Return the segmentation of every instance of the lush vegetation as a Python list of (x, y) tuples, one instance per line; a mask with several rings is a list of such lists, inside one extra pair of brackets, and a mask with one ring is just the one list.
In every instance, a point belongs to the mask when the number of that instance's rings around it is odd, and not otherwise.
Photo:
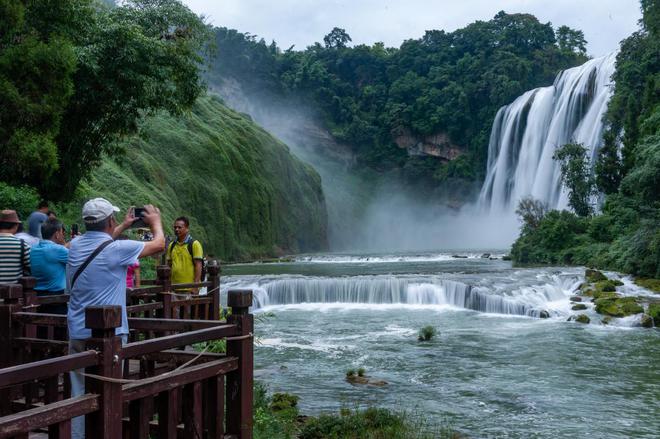
[[(486, 150), (491, 124), (498, 108), (510, 102), (526, 90), (551, 83), (559, 70), (585, 62), (585, 42), (582, 32), (562, 26), (555, 30), (550, 23), (543, 24), (531, 15), (499, 12), (490, 22), (478, 21), (454, 32), (428, 31), (422, 38), (407, 40), (398, 48), (387, 48), (382, 44), (349, 46), (351, 38), (343, 29), (335, 28), (320, 42), (302, 50), (281, 50), (274, 42), (270, 44), (251, 35), (224, 28), (215, 31), (218, 56), (211, 69), (210, 82), (233, 77), (248, 93), (270, 99), (298, 99), (318, 111), (323, 123), (337, 139), (351, 146), (358, 158), (358, 164), (380, 170), (400, 170), (408, 181), (436, 183), (452, 178), (477, 179), (485, 172)], [(458, 153), (458, 157), (450, 161), (429, 156), (410, 155), (394, 143), (398, 136), (407, 135), (418, 139), (439, 133)]]
[(0, 181), (13, 185), (35, 187), (41, 195), (51, 199), (67, 199), (77, 187), (81, 179), (89, 175), (106, 154), (116, 154), (122, 150), (116, 142), (123, 136), (136, 132), (141, 118), (163, 109), (177, 115), (190, 108), (205, 88), (199, 69), (208, 40), (208, 28), (199, 17), (176, 0), (127, 0), (119, 7), (107, 7), (94, 0), (65, 0), (53, 2), (31, 2), (8, 0), (0, 2), (0, 103)]
[[(607, 122), (606, 143), (597, 166), (595, 185), (607, 195), (600, 214), (592, 215), (588, 194), (592, 176), (581, 172), (579, 148), (574, 145), (568, 147), (563, 157), (568, 160), (564, 181), (580, 193), (570, 202), (576, 214), (567, 211), (546, 213), (539, 222), (524, 220), (522, 234), (512, 247), (512, 255), (515, 261), (523, 263), (558, 263), (590, 265), (630, 273), (649, 278), (660, 278), (660, 75), (660, 31), (657, 20), (660, 4), (657, 0), (646, 0), (642, 2), (643, 17), (641, 30), (622, 42), (622, 48), (617, 58), (614, 93), (606, 117)], [(621, 142), (622, 146), (620, 155), (616, 142)]]
[(458, 438), (462, 436), (448, 427), (433, 427), (409, 413), (403, 413), (381, 408), (352, 409), (342, 408), (338, 414), (323, 414), (317, 417), (299, 416), (297, 396), (284, 393), (269, 395), (264, 385), (256, 383), (254, 396), (254, 435), (256, 439), (287, 439), (291, 438), (310, 439), (427, 439), (435, 438), (442, 439)]
[(146, 119), (141, 126), (141, 134), (121, 143), (125, 152), (121, 157), (105, 159), (92, 175), (81, 184), (73, 201), (55, 206), (58, 215), (71, 222), (79, 222), (80, 203), (92, 196), (104, 196), (123, 207), (151, 202), (161, 207), (167, 228), (178, 215), (188, 215), (191, 221), (191, 233), (204, 244), (206, 252), (226, 260), (237, 260), (293, 252), (301, 252), (322, 249), (326, 247), (326, 209), (319, 176), (311, 167), (294, 158), (287, 147), (242, 115), (228, 109), (217, 96), (199, 98), (190, 114), (181, 118), (163, 114)]
[(162, 208), (166, 223), (183, 214), (192, 219), (192, 232), (204, 243), (206, 251), (220, 258), (233, 260), (291, 252), (321, 250), (326, 244), (326, 210), (319, 177), (310, 167), (293, 158), (286, 147), (244, 117), (227, 109), (218, 98), (199, 98), (205, 91), (201, 67), (212, 35), (205, 23), (177, 0), (130, 0), (111, 7), (94, 0), (73, 0), (45, 2), (0, 1), (0, 208), (15, 208), (24, 219), (41, 198), (60, 202), (54, 205), (57, 214), (69, 223), (79, 223), (80, 204), (88, 197), (104, 196), (123, 207), (151, 202)]

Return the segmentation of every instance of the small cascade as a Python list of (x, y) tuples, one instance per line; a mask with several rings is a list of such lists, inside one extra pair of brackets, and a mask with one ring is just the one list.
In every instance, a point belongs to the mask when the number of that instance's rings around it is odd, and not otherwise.
[(481, 312), (536, 317), (549, 301), (567, 299), (562, 287), (555, 285), (548, 285), (520, 288), (510, 292), (496, 291), (486, 287), (473, 287), (460, 282), (430, 277), (359, 276), (336, 278), (298, 277), (269, 280), (259, 284), (248, 285), (254, 292), (254, 309), (277, 305), (290, 305), (307, 303), (386, 304), (419, 305), (447, 305)]
[(602, 144), (603, 119), (612, 91), (611, 77), (615, 68), (616, 52), (607, 56), (591, 60), (580, 66), (563, 71), (557, 77), (553, 86), (540, 88), (526, 92), (509, 105), (501, 108), (496, 115), (491, 132), (488, 151), (487, 174), (480, 194), (479, 203), (486, 210), (512, 212), (521, 198), (529, 195), (546, 203), (551, 208), (566, 208), (567, 196), (561, 185), (560, 166), (553, 158), (554, 150), (567, 143), (575, 142), (584, 144), (589, 150), (589, 157), (593, 165)]

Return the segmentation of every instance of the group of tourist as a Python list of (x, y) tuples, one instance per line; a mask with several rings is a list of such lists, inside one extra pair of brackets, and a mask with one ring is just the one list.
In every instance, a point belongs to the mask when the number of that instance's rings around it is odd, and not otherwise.
[[(15, 210), (1, 210), (0, 215), (0, 283), (16, 283), (22, 276), (31, 275), (35, 277), (37, 295), (52, 295), (69, 294), (68, 304), (40, 305), (40, 312), (67, 314), (70, 354), (85, 350), (85, 342), (92, 334), (85, 326), (85, 308), (89, 306), (118, 305), (122, 308), (121, 325), (115, 332), (126, 343), (129, 331), (126, 309), (126, 288), (140, 286), (139, 259), (156, 255), (164, 251), (171, 269), (171, 283), (176, 284), (202, 282), (203, 250), (201, 243), (190, 236), (188, 218), (181, 216), (174, 223), (175, 238), (167, 247), (159, 209), (151, 205), (145, 205), (136, 218), (134, 208), (128, 209), (121, 223), (114, 216), (121, 210), (105, 199), (96, 197), (83, 205), (82, 216), (86, 232), (67, 241), (64, 224), (49, 210), (47, 203), (41, 203), (28, 219), (28, 234), (22, 232), (22, 224)], [(124, 233), (139, 219), (149, 228), (149, 241), (128, 240)], [(72, 396), (84, 394), (84, 377), (74, 372), (71, 376)], [(73, 421), (73, 437), (81, 437), (84, 429), (82, 417)], [(197, 289), (185, 289), (195, 294)]]

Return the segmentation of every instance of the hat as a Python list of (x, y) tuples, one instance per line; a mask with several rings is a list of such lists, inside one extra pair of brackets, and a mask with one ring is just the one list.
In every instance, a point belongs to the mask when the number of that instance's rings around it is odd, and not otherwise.
[(0, 213), (0, 222), (17, 224), (21, 223), (17, 214), (15, 210), (2, 210)]
[(109, 217), (115, 212), (119, 212), (121, 210), (103, 198), (96, 198), (86, 202), (83, 207), (82, 212), (82, 216), (85, 223), (97, 223)]

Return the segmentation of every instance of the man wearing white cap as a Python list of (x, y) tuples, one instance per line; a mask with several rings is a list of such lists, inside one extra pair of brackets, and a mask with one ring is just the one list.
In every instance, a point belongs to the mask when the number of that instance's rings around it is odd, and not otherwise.
[[(142, 219), (149, 227), (153, 235), (153, 240), (148, 242), (128, 240), (113, 240), (136, 221), (133, 208), (129, 209), (122, 223), (118, 224), (113, 214), (121, 210), (103, 198), (96, 198), (85, 203), (81, 212), (87, 233), (71, 241), (66, 272), (67, 288), (70, 295), (67, 318), (69, 334), (69, 354), (85, 351), (85, 339), (91, 337), (91, 331), (85, 328), (85, 308), (89, 306), (118, 305), (122, 307), (121, 326), (116, 329), (116, 334), (122, 337), (123, 342), (127, 342), (128, 330), (128, 321), (126, 311), (126, 279), (127, 267), (137, 262), (138, 258), (149, 256), (164, 251), (165, 244), (160, 211), (152, 205), (145, 205)], [(71, 376), (72, 396), (84, 395), (84, 377), (74, 372)], [(84, 417), (74, 418), (72, 425), (72, 438), (84, 438)]]

